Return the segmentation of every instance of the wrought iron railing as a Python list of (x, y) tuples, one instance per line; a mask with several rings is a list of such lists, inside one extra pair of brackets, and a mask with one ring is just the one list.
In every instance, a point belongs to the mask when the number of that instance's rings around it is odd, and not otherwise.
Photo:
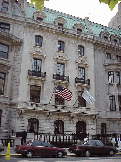
[(46, 72), (42, 72), (33, 70), (28, 70), (28, 75), (33, 76), (34, 76), (45, 78), (46, 76)]
[(69, 76), (62, 75), (62, 76), (58, 74), (53, 74), (53, 79), (65, 81), (68, 81), (69, 83)]
[(86, 84), (90, 85), (90, 79), (85, 80), (81, 78), (76, 77), (75, 79), (75, 83), (79, 83)]

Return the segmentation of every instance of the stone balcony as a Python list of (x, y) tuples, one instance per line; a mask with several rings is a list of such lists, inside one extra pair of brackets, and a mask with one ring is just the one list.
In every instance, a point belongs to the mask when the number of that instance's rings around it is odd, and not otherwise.
[(105, 59), (103, 64), (106, 66), (111, 65), (121, 65), (121, 60), (117, 59)]
[(60, 83), (64, 84), (64, 83), (68, 84), (69, 82), (69, 76), (62, 75), (62, 76), (58, 74), (53, 74), (53, 80), (55, 84), (59, 84)]

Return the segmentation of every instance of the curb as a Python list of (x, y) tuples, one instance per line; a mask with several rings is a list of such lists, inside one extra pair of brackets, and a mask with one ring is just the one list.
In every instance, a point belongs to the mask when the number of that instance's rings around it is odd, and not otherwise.
[[(10, 156), (21, 156), (21, 154), (10, 154)], [(77, 154), (68, 154), (65, 156), (75, 156)], [(0, 154), (0, 156), (6, 156), (6, 154)]]

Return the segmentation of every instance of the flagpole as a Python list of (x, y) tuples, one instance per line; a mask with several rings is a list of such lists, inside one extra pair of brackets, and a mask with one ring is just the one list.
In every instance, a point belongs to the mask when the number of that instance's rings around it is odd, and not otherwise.
[(74, 107), (78, 99), (78, 97), (73, 106)]
[(55, 87), (50, 99), (49, 103), (49, 105), (54, 94), (55, 90), (57, 87)]

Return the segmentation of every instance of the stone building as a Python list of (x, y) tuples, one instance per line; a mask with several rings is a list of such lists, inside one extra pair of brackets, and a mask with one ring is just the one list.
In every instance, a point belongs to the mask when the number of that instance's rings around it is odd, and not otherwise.
[[(42, 12), (38, 12), (37, 8), (23, 0), (16, 3), (13, 1), (3, 0), (0, 5), (0, 30), (2, 37), (0, 37), (0, 82), (2, 83), (0, 89), (0, 108), (1, 128), (4, 132), (1, 137), (4, 138), (13, 132), (21, 132), (25, 130), (30, 134), (34, 132), (43, 133), (61, 134), (66, 133), (74, 133), (78, 134), (81, 132), (89, 133), (90, 137), (96, 134), (110, 134), (118, 132), (121, 133), (121, 108), (120, 103), (121, 99), (120, 94), (120, 71), (121, 65), (120, 61), (121, 45), (120, 43), (121, 31), (92, 22), (87, 18), (83, 19), (66, 14), (43, 7)], [(68, 89), (72, 92), (72, 96), (71, 101), (67, 101), (57, 95), (53, 95), (58, 85)], [(86, 89), (96, 100), (90, 105), (82, 96)]]
[(111, 20), (108, 24), (109, 27), (113, 27), (112, 28), (121, 30), (121, 1), (118, 5), (118, 12), (116, 14)]

